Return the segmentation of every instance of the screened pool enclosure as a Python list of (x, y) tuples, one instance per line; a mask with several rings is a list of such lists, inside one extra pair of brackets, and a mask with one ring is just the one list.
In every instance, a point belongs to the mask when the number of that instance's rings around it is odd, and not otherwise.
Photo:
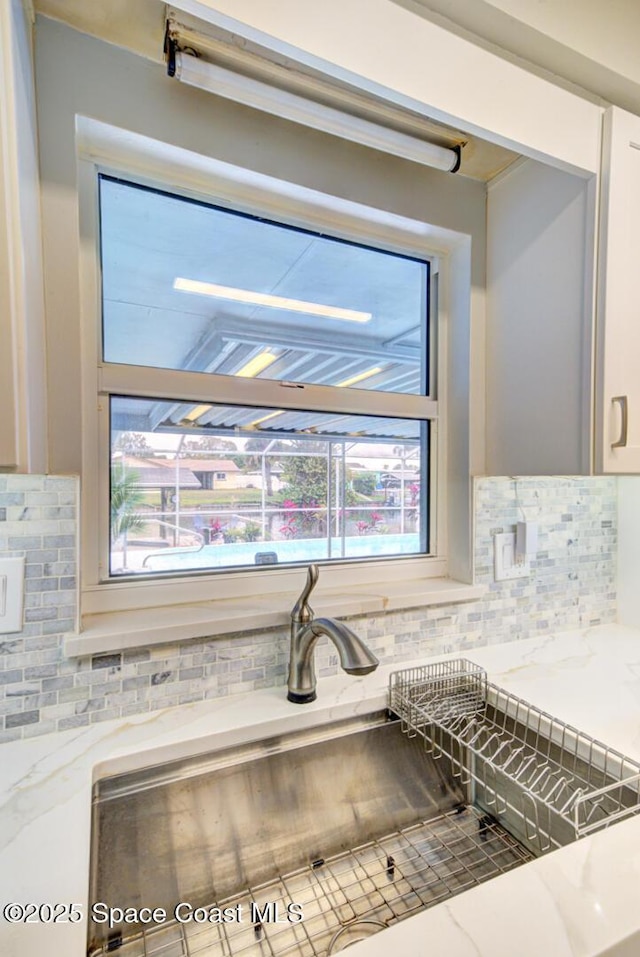
[[(112, 399), (111, 532), (111, 575), (136, 574), (415, 554), (427, 551), (427, 517), (421, 503), (421, 477), (428, 465), (425, 459), (427, 424), (418, 421), (296, 412), (278, 412), (279, 425), (267, 430), (267, 418), (279, 410), (210, 406), (208, 432), (190, 427), (187, 416), (182, 425), (171, 421), (183, 413), (173, 403), (116, 397)], [(148, 431), (149, 416), (160, 414), (167, 430)], [(250, 424), (263, 418), (263, 429)]]

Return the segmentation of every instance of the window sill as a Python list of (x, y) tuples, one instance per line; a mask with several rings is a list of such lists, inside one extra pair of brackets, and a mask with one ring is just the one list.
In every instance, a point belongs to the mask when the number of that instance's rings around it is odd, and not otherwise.
[[(143, 609), (87, 615), (83, 619), (83, 630), (78, 634), (68, 634), (65, 638), (65, 656), (71, 658), (233, 633), (287, 626), (290, 621), (290, 610), (298, 595), (283, 592), (250, 598), (221, 600), (151, 609)], [(350, 586), (348, 593), (335, 589), (317, 593), (312, 603), (315, 613), (344, 617), (476, 600), (484, 594), (486, 586), (466, 584), (446, 578), (433, 578), (426, 580), (410, 580), (370, 586)]]

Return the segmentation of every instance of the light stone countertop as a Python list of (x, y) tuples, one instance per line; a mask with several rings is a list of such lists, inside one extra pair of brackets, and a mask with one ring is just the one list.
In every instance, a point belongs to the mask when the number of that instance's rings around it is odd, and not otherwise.
[[(415, 661), (381, 668), (365, 678), (340, 677), (320, 679), (317, 702), (302, 707), (287, 703), (283, 687), (195, 704), (3, 745), (0, 751), (0, 903), (78, 903), (87, 914), (92, 782), (106, 774), (137, 768), (376, 710), (385, 705), (388, 674)], [(435, 957), (577, 957), (600, 954), (612, 957), (635, 957), (640, 951), (640, 816), (556, 851), (399, 924), (354, 947), (354, 957), (386, 957), (390, 952)], [(463, 654), (487, 669), (489, 679), (635, 759), (640, 760), (640, 632), (613, 624), (468, 651)], [(86, 946), (86, 921), (63, 924), (11, 924), (0, 918), (0, 953), (5, 957), (83, 957)]]

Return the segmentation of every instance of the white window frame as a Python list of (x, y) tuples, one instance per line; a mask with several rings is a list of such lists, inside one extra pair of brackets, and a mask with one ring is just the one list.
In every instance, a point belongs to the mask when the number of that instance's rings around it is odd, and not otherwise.
[(431, 283), (438, 282), (438, 297), (432, 296), (430, 385), (439, 398), (306, 385), (304, 407), (369, 415), (377, 402), (388, 416), (413, 416), (431, 420), (429, 531), (431, 555), (375, 560), (332, 562), (323, 567), (322, 577), (325, 588), (343, 588), (447, 577), (447, 449), (446, 434), (449, 265), (458, 250), (468, 259), (468, 236), (304, 188), (112, 128), (99, 122), (78, 118), (81, 301), (83, 372), (83, 465), (81, 539), (82, 568), (81, 615), (178, 605), (297, 591), (300, 584), (300, 568), (267, 567), (125, 581), (103, 579), (109, 539), (109, 476), (110, 450), (108, 393), (158, 398), (179, 396), (195, 403), (210, 402), (213, 388), (218, 401), (263, 407), (300, 408), (299, 390), (286, 390), (276, 381), (243, 379), (241, 397), (233, 377), (102, 363), (100, 359), (100, 291), (98, 177), (101, 173), (298, 226), (431, 261)]

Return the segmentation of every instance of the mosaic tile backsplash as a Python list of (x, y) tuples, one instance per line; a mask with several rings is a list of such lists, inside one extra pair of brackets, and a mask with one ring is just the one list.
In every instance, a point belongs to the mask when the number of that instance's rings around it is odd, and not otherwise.
[[(76, 584), (78, 484), (74, 478), (0, 475), (0, 555), (26, 557), (25, 622), (22, 632), (0, 636), (0, 742), (85, 726), (94, 722), (285, 683), (289, 633), (283, 629), (238, 634), (80, 659), (64, 658), (63, 635), (75, 627), (77, 604)], [(469, 653), (476, 646), (523, 639), (539, 633), (614, 621), (616, 608), (616, 480), (612, 478), (486, 478), (475, 480), (475, 580), (489, 587), (481, 601), (357, 617), (349, 622), (384, 663), (459, 650)], [(493, 537), (497, 532), (514, 530), (516, 521), (525, 519), (539, 523), (538, 551), (529, 578), (496, 583), (493, 578)], [(318, 645), (317, 664), (320, 676), (338, 673), (338, 660), (333, 647), (325, 639)]]

